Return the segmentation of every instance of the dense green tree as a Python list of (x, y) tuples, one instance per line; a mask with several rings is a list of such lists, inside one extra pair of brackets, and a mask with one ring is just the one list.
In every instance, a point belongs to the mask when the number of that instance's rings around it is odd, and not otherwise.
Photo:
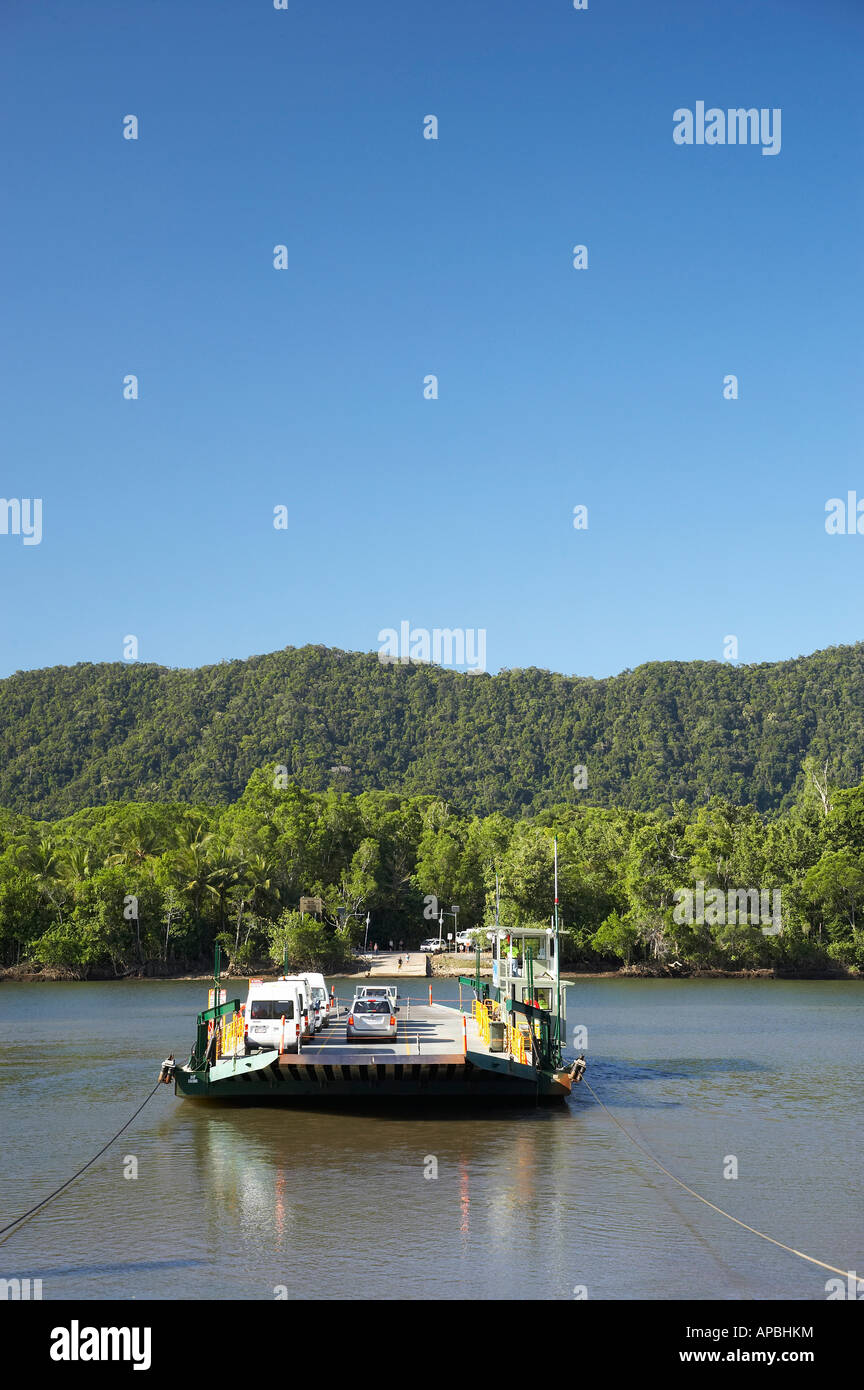
[(591, 946), (601, 956), (611, 956), (623, 961), (625, 965), (630, 965), (639, 946), (639, 930), (635, 923), (613, 911), (603, 922), (591, 938)]
[[(477, 929), (492, 922), (498, 878), (501, 925), (547, 924), (553, 916), (553, 839), (559, 845), (559, 908), (566, 958), (582, 967), (607, 967), (610, 963), (816, 970), (864, 965), (864, 788), (828, 789), (827, 802), (803, 781), (793, 803), (777, 817), (714, 795), (694, 809), (681, 800), (668, 811), (645, 812), (560, 802), (535, 814), (465, 816), (439, 797), (367, 790), (356, 797), (342, 790), (301, 788), (276, 765), (257, 770), (242, 795), (229, 806), (109, 803), (48, 823), (0, 812), (0, 963), (62, 966), (82, 974), (203, 966), (218, 940), (234, 973), (250, 969), (280, 943), (291, 946), (292, 959), (339, 961), (362, 938), (367, 911), (373, 920), (371, 938), (403, 940), (414, 947), (435, 929), (425, 904), (459, 905), (459, 927)], [(303, 895), (322, 898), (323, 921), (297, 912)], [(686, 895), (703, 904), (702, 915), (678, 911)], [(773, 934), (775, 901), (783, 931)], [(761, 919), (763, 894), (772, 922)]]
[[(532, 669), (470, 675), (429, 665), (381, 665), (376, 656), (309, 646), (193, 670), (170, 670), (140, 663), (72, 666), (18, 673), (0, 683), (0, 802), (10, 814), (54, 818), (114, 802), (138, 803), (132, 822), (114, 815), (120, 842), (106, 853), (147, 853), (154, 827), (164, 853), (162, 822), (149, 820), (145, 807), (153, 803), (225, 806), (244, 797), (265, 842), (284, 841), (287, 896), (297, 896), (300, 878), (329, 878), (358, 840), (353, 818), (367, 815), (360, 794), (374, 790), (441, 802), (460, 815), (485, 817), (499, 811), (514, 819), (566, 803), (573, 808), (594, 805), (648, 813), (708, 805), (714, 796), (767, 813), (790, 809), (802, 794), (823, 819), (831, 819), (840, 789), (857, 785), (864, 767), (864, 644), (854, 644), (779, 663), (734, 666), (721, 662), (656, 662), (601, 681)], [(576, 763), (587, 767), (588, 787), (573, 786)], [(325, 793), (324, 815), (311, 814), (311, 797)], [(300, 834), (305, 812), (312, 841)]]
[(268, 935), (271, 961), (280, 968), (286, 964), (289, 974), (309, 970), (333, 973), (345, 968), (351, 956), (350, 945), (344, 933), (333, 929), (309, 916), (286, 910), (270, 928)]

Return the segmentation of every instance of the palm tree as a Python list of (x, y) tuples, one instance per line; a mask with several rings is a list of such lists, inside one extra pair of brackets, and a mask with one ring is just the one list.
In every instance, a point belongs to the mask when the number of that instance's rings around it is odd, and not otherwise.
[(165, 836), (154, 824), (145, 817), (138, 815), (130, 818), (127, 824), (115, 832), (112, 842), (112, 851), (108, 857), (107, 863), (141, 866), (148, 860), (158, 857), (165, 849)]
[[(248, 904), (253, 913), (258, 905), (265, 903), (272, 889), (275, 871), (273, 864), (266, 855), (260, 852), (255, 852), (242, 864), (237, 880), (241, 895), (239, 901), (231, 964), (240, 953), (240, 935), (244, 909)], [(243, 944), (245, 948), (251, 927), (247, 931)]]
[(273, 889), (276, 871), (273, 862), (264, 853), (255, 852), (246, 860), (243, 873), (243, 887), (248, 893), (248, 904), (253, 911), (265, 904)]
[(65, 847), (59, 859), (58, 876), (65, 882), (71, 884), (73, 892), (76, 884), (92, 876), (101, 866), (93, 846), (79, 841)]
[(53, 836), (47, 834), (38, 843), (32, 842), (21, 847), (16, 856), (19, 864), (36, 880), (41, 897), (53, 907), (57, 914), (58, 921), (62, 923), (62, 908), (65, 901), (63, 865), (62, 852)]
[(202, 824), (187, 827), (173, 860), (173, 868), (179, 883), (183, 890), (191, 895), (194, 921), (196, 929), (198, 951), (201, 952), (201, 913), (203, 900), (210, 888), (211, 861), (213, 834), (204, 830)]
[(225, 923), (225, 906), (228, 895), (240, 880), (245, 867), (242, 860), (233, 854), (224, 846), (220, 846), (216, 857), (211, 860), (206, 883), (206, 891), (216, 898), (219, 909), (220, 926), (224, 929)]

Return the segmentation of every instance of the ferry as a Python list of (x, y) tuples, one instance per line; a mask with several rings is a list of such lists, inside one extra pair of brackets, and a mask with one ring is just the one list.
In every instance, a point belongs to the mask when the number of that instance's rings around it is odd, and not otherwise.
[(497, 925), (487, 933), (492, 945), (492, 979), (480, 977), (480, 947), (475, 953), (475, 972), (459, 978), (461, 1004), (435, 1002), (430, 983), (428, 1001), (404, 1000), (392, 1005), (396, 1037), (385, 1041), (347, 1042), (348, 1007), (335, 1001), (327, 1028), (311, 1035), (295, 1019), (264, 1047), (251, 1042), (244, 1007), (239, 998), (228, 999), (220, 984), (217, 953), (210, 1006), (198, 1014), (196, 1036), (189, 1059), (181, 1065), (171, 1056), (163, 1063), (160, 1079), (175, 1086), (175, 1094), (192, 1099), (266, 1102), (419, 1099), (513, 1100), (532, 1103), (565, 1100), (585, 1070), (584, 1058), (565, 1064), (567, 982), (560, 981), (558, 927), (505, 929)]

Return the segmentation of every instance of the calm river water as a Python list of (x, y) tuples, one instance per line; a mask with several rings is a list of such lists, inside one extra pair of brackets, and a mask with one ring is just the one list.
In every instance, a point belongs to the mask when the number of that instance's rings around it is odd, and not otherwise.
[[(161, 1087), (126, 1134), (73, 1186), (0, 1245), (0, 1276), (42, 1278), (44, 1299), (177, 1298), (269, 1299), (284, 1285), (290, 1298), (573, 1298), (581, 1285), (592, 1299), (824, 1299), (827, 1274), (733, 1225), (675, 1186), (616, 1127), (581, 1086), (560, 1109), (351, 1113), (201, 1106)], [(567, 1024), (588, 1026), (589, 1080), (618, 1119), (678, 1177), (743, 1221), (834, 1266), (864, 1272), (862, 1164), (864, 986), (848, 982), (578, 980), (571, 988)], [(93, 1155), (145, 1098), (169, 1049), (185, 1060), (207, 989), (201, 982), (0, 985), (0, 1225), (27, 1209)], [(456, 984), (436, 980), (435, 998), (456, 998)], [(399, 983), (413, 997), (425, 998), (427, 985), (421, 980)], [(728, 1155), (737, 1158), (738, 1178), (722, 1177)]]

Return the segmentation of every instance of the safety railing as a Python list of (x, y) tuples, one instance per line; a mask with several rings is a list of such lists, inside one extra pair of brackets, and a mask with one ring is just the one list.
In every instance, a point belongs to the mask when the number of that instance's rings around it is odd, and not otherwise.
[(525, 1035), (520, 1028), (515, 1026), (508, 1021), (505, 1026), (505, 1045), (511, 1056), (518, 1062), (527, 1065), (526, 1040)]
[[(530, 1039), (521, 1026), (515, 1025), (506, 1018), (504, 1029), (504, 1047), (513, 1059), (523, 1064), (528, 1064), (531, 1059), (529, 1055)], [(501, 1016), (500, 1006), (491, 1000), (483, 1001), (474, 1000), (472, 1008), (473, 1016), (477, 1024), (480, 1035), (486, 1045), (490, 1046), (491, 1022), (500, 1020)]]
[(481, 1001), (474, 1000), (473, 1005), (473, 1015), (478, 1027), (479, 1034), (484, 1043), (488, 1046), (490, 1042), (490, 1017), (489, 1012)]
[(490, 1025), (492, 1021), (498, 1021), (500, 1017), (500, 1010), (498, 1004), (491, 1000), (475, 1000), (472, 1005), (472, 1013), (482, 1039), (488, 1047), (491, 1040), (491, 1032)]
[(236, 1012), (229, 1017), (220, 1019), (216, 1035), (214, 1060), (227, 1056), (236, 1056), (238, 1051), (242, 1051), (244, 1044), (244, 1015), (240, 1012)]

